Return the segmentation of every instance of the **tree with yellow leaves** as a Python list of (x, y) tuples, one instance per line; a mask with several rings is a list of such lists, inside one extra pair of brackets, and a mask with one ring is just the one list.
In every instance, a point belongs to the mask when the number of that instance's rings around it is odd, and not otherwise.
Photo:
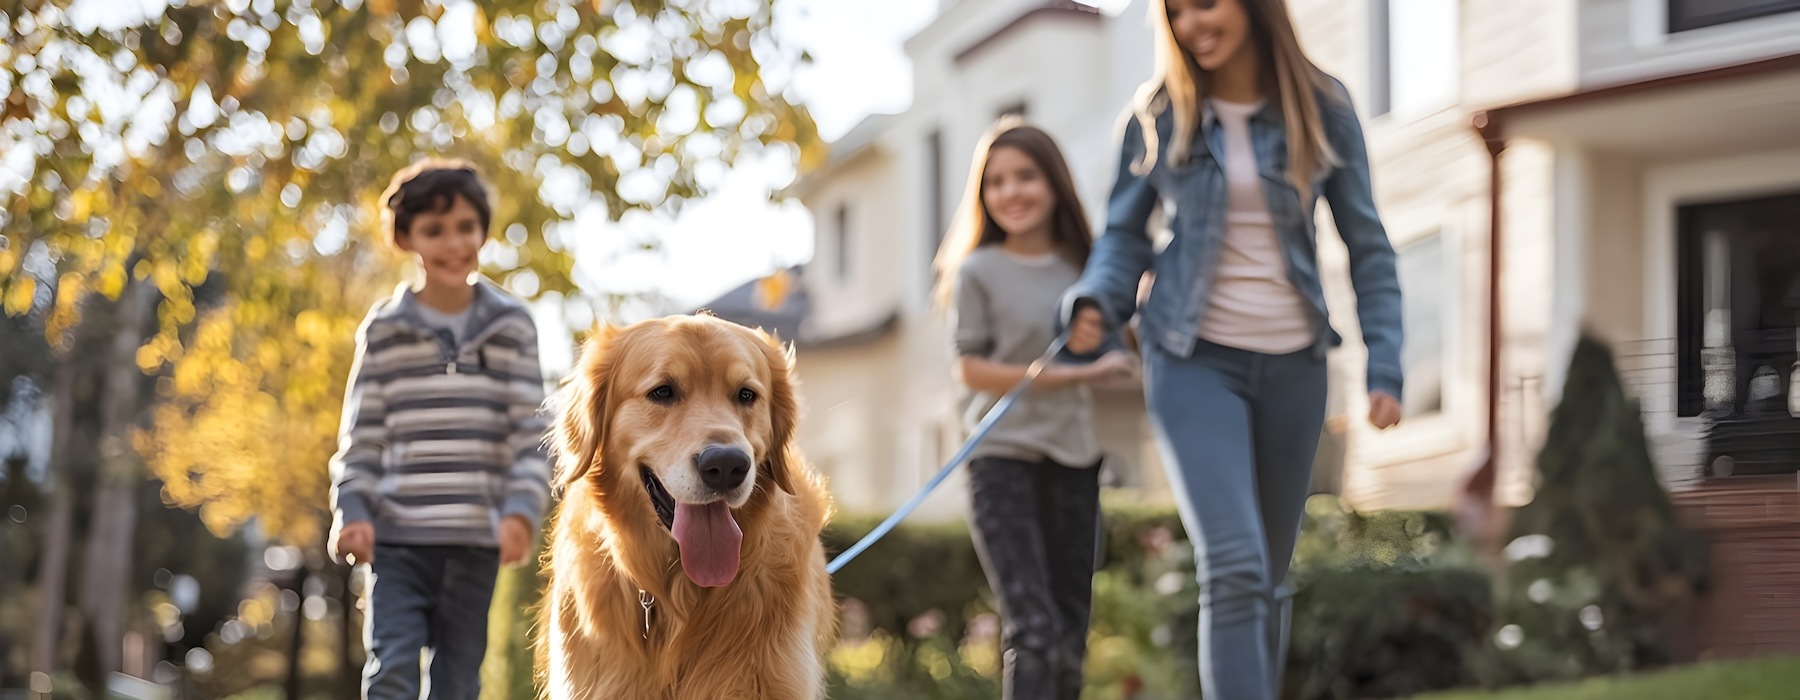
[[(822, 154), (811, 120), (769, 79), (805, 57), (773, 34), (770, 2), (535, 0), (176, 0), (156, 10), (66, 0), (15, 0), (0, 7), (0, 304), (13, 316), (39, 310), (55, 368), (71, 368), (84, 323), (105, 322), (101, 410), (68, 420), (94, 424), (102, 442), (78, 597), (103, 672), (119, 669), (134, 510), (129, 494), (148, 469), (164, 482), (167, 502), (195, 509), (221, 533), (253, 519), (275, 537), (314, 547), (325, 490), (324, 472), (356, 318), (396, 279), (394, 259), (371, 244), (376, 197), (391, 172), (425, 154), (460, 156), (481, 165), (500, 199), (484, 271), (526, 297), (574, 289), (566, 220), (594, 198), (615, 218), (630, 209), (671, 208), (699, 193), (703, 175), (763, 147), (790, 149), (805, 168)], [(45, 595), (33, 667), (54, 670), (66, 557), (53, 554), (38, 579)], [(52, 486), (52, 543), (71, 548), (69, 489)], [(52, 459), (58, 476), (83, 467), (65, 456)], [(145, 373), (157, 377), (153, 397), (140, 390)], [(72, 382), (74, 372), (52, 369), (47, 375)]]

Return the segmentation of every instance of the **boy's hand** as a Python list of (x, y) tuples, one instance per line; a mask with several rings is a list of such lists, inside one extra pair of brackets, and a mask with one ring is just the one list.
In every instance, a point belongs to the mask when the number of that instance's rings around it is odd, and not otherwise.
[(502, 520), (499, 531), (500, 561), (502, 565), (511, 566), (524, 563), (531, 547), (532, 535), (530, 524), (523, 516), (511, 515)]
[(1370, 405), (1369, 420), (1374, 427), (1385, 430), (1399, 423), (1402, 417), (1402, 406), (1398, 399), (1384, 392), (1376, 391), (1370, 393)]
[(370, 521), (360, 520), (342, 524), (338, 527), (333, 528), (328, 541), (328, 548), (334, 558), (349, 564), (356, 565), (372, 562), (374, 547), (374, 528)]

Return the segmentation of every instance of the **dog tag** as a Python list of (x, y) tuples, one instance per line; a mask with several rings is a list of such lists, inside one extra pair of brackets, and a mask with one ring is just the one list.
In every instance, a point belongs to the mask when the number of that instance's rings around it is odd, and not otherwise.
[(644, 627), (643, 638), (647, 640), (650, 629), (650, 613), (655, 601), (653, 597), (646, 591), (640, 590), (640, 601), (643, 611)]

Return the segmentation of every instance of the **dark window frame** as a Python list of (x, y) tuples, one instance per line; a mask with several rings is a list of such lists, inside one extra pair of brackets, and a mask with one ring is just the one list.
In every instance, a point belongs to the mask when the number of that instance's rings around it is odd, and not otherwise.
[(839, 203), (835, 215), (836, 237), (835, 265), (837, 278), (841, 281), (848, 282), (852, 268), (853, 262), (851, 254), (852, 244), (849, 223), (850, 209), (848, 203)]
[(936, 276), (933, 263), (946, 232), (944, 184), (943, 131), (934, 127), (926, 136), (925, 170), (926, 206), (924, 266), (926, 280), (935, 282)]
[[(1792, 12), (1800, 12), (1800, 0), (1666, 0), (1667, 33), (1672, 34)], [(1711, 10), (1706, 9), (1707, 4), (1714, 6)]]
[(1390, 34), (1390, 0), (1369, 0), (1369, 47), (1370, 73), (1368, 107), (1370, 116), (1379, 117), (1392, 111), (1391, 89), (1392, 85), (1392, 44)]

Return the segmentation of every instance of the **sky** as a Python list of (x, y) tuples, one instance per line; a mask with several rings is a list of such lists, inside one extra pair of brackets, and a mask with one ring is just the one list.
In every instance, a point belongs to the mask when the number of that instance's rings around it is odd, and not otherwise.
[[(678, 307), (695, 307), (753, 278), (809, 260), (812, 250), (812, 219), (799, 202), (769, 204), (765, 193), (792, 181), (795, 172), (778, 156), (739, 163), (707, 198), (691, 203), (672, 221), (645, 219), (612, 224), (597, 209), (580, 218), (581, 242), (577, 245), (578, 273), (597, 292), (659, 291)], [(931, 20), (937, 6), (936, 0), (911, 0), (895, 2), (848, 2), (844, 0), (781, 0), (776, 3), (776, 31), (811, 53), (814, 62), (796, 69), (792, 85), (828, 142), (842, 136), (869, 114), (901, 112), (910, 102), (912, 76), (901, 43)], [(661, 252), (635, 254), (631, 249), (646, 228), (661, 240)], [(625, 235), (592, 235), (610, 230), (624, 229)]]
[[(574, 243), (577, 281), (591, 293), (658, 291), (677, 310), (693, 309), (752, 279), (810, 260), (813, 248), (813, 219), (799, 202), (770, 203), (767, 192), (792, 182), (795, 170), (779, 155), (738, 163), (706, 198), (689, 203), (677, 217), (642, 216), (610, 223), (602, 208), (590, 208), (577, 216)], [(777, 0), (776, 30), (811, 54), (813, 61), (796, 69), (792, 86), (815, 120), (822, 138), (830, 143), (872, 114), (901, 112), (910, 104), (912, 75), (902, 44), (934, 17), (938, 0)], [(591, 321), (580, 305), (563, 305), (551, 299), (537, 306), (545, 369), (554, 373), (571, 367), (573, 343), (567, 329), (587, 327)], [(658, 251), (643, 251), (635, 245), (647, 235), (661, 241)]]

